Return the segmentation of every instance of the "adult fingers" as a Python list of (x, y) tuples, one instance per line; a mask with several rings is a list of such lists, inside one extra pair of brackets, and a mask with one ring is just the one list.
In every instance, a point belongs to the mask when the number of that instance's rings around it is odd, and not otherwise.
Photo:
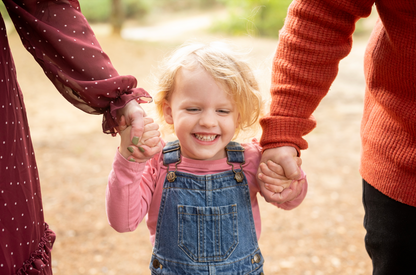
[(282, 176), (288, 179), (296, 180), (300, 178), (301, 174), (299, 166), (301, 163), (301, 159), (297, 156), (297, 152), (294, 147), (286, 146), (281, 147), (273, 148), (264, 151), (262, 157), (261, 162), (271, 161), (278, 165), (280, 165), (283, 170)]
[[(260, 172), (259, 172), (258, 176), (261, 181), (265, 184), (265, 188), (273, 192), (280, 192), (284, 189), (290, 186), (292, 180), (287, 178), (283, 175), (275, 172), (275, 170), (270, 169), (270, 168), (267, 164), (263, 163), (261, 163), (259, 167)], [(279, 170), (282, 170), (281, 166)], [(269, 160), (268, 163), (270, 162)]]

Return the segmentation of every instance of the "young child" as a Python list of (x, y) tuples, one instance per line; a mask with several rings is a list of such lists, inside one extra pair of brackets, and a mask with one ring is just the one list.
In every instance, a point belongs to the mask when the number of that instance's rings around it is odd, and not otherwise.
[[(150, 232), (150, 239), (154, 247), (150, 264), (151, 274), (263, 274), (264, 259), (257, 244), (261, 229), (259, 206), (256, 196), (260, 191), (256, 176), (261, 156), (261, 148), (256, 141), (242, 144), (232, 141), (239, 132), (256, 124), (261, 110), (262, 103), (255, 78), (248, 65), (221, 43), (201, 44), (185, 44), (165, 61), (155, 102), (159, 113), (172, 128), (179, 140), (165, 144), (163, 151), (149, 160), (130, 157), (133, 151), (128, 128), (121, 133), (121, 143), (110, 172), (106, 198), (108, 219), (112, 227), (119, 232), (133, 231), (147, 214), (147, 225)], [(143, 146), (153, 146), (160, 140), (157, 124), (145, 117), (145, 129), (140, 141)], [(307, 183), (304, 175), (301, 180), (292, 182), (290, 188), (301, 191), (296, 199), (276, 206), (283, 209), (292, 209), (300, 204), (306, 195)]]

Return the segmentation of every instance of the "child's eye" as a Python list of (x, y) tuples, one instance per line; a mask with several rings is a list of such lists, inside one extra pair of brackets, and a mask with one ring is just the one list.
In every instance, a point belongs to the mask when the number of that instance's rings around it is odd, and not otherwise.
[(222, 114), (228, 114), (231, 112), (229, 110), (221, 109), (216, 111)]
[(186, 111), (191, 112), (196, 112), (200, 110), (201, 109), (195, 108), (186, 108)]

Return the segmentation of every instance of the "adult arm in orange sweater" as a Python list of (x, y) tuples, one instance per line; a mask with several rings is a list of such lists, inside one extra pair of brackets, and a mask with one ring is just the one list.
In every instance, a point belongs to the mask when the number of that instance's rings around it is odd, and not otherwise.
[(322, 99), (327, 93), (338, 72), (338, 65), (340, 60), (349, 54), (352, 46), (352, 36), (357, 20), (370, 14), (374, 0), (307, 0), (294, 0), (290, 6), (285, 24), (280, 33), (278, 46), (273, 60), (272, 83), (271, 88), (272, 102), (269, 115), (261, 119), (263, 134), (260, 142), (264, 150), (261, 163), (265, 163), (270, 160), (280, 165), (283, 169), (275, 169), (271, 161), (267, 165), (261, 164), (259, 168), (259, 177), (261, 181), (261, 190), (268, 189), (279, 194), (281, 202), (290, 201), (295, 194), (285, 189), (291, 181), (300, 177), (300, 150), (307, 149), (308, 143), (301, 137), (312, 131), (316, 124), (312, 114)]

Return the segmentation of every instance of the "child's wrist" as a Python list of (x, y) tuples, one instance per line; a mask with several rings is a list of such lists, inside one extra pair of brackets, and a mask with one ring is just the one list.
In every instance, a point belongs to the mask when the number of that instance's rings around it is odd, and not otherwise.
[(132, 155), (134, 151), (133, 149), (128, 149), (133, 147), (128, 147), (124, 148), (120, 146), (118, 149), (119, 152), (122, 157), (127, 160), (131, 162), (141, 163), (145, 163), (149, 158), (147, 157), (143, 158), (139, 158), (135, 157)]
[(131, 153), (126, 149), (128, 148), (125, 148), (119, 147), (119, 150), (118, 150), (121, 155), (126, 159), (129, 160), (130, 156), (131, 158)]

